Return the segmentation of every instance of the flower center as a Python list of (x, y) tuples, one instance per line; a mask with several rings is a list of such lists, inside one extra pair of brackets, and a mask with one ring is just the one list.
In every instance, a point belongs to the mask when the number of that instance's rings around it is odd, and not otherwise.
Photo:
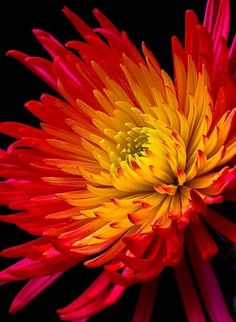
[(114, 137), (116, 144), (116, 149), (110, 153), (111, 166), (110, 171), (112, 178), (114, 187), (122, 191), (155, 191), (161, 194), (173, 195), (178, 191), (178, 186), (182, 186), (186, 179), (184, 170), (186, 165), (186, 148), (184, 143), (179, 134), (173, 129), (162, 122), (157, 120), (155, 126), (129, 129), (126, 133), (123, 131), (118, 132)]
[(131, 156), (135, 158), (138, 157), (143, 157), (145, 156), (144, 151), (148, 144), (147, 128), (141, 128), (135, 127), (137, 128), (133, 128), (126, 133), (122, 131), (118, 132), (116, 138), (118, 142), (116, 146), (117, 150), (117, 154), (119, 155), (118, 159), (121, 161), (122, 160), (128, 160), (130, 155)]

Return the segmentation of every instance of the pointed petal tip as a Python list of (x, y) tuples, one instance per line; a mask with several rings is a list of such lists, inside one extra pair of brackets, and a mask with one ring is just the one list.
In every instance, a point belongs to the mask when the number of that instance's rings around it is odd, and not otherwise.
[(10, 57), (12, 57), (18, 60), (22, 61), (29, 57), (28, 55), (20, 51), (16, 50), (12, 49), (14, 50), (10, 50), (5, 53), (5, 56)]
[(14, 56), (14, 52), (15, 54), (16, 50), (8, 50), (5, 54), (5, 56), (8, 56), (6, 57), (10, 56)]
[(3, 249), (5, 250), (1, 250), (0, 253), (0, 257), (8, 257), (7, 254), (7, 249)]
[(62, 9), (63, 12), (68, 10), (70, 9), (66, 6), (63, 6)]
[(41, 32), (41, 29), (35, 28), (33, 28), (32, 31), (33, 34), (37, 34)]
[(145, 56), (146, 51), (150, 50), (149, 49), (145, 41), (143, 40), (142, 39), (141, 46), (142, 50)]
[(35, 28), (33, 28), (32, 31), (33, 35), (38, 39), (44, 38), (48, 38), (50, 35), (49, 33), (41, 29)]
[(65, 6), (63, 6), (61, 10), (65, 15), (72, 13), (71, 9), (69, 7)]
[(15, 303), (15, 302), (14, 300), (10, 307), (8, 311), (10, 313), (8, 314), (13, 314), (20, 310), (19, 303)]
[(72, 11), (69, 7), (65, 5), (66, 6), (63, 6), (61, 10), (66, 17), (70, 20), (71, 17), (71, 19), (76, 16), (77, 18), (77, 16), (74, 11)]
[(95, 15), (100, 13), (100, 10), (96, 8), (95, 7), (92, 11)]
[(195, 12), (191, 9), (187, 9), (186, 12), (186, 14), (190, 14), (194, 13), (195, 15)]

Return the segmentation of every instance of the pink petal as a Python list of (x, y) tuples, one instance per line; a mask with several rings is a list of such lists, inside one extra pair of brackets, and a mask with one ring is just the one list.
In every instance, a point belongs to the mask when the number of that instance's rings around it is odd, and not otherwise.
[(204, 21), (204, 25), (211, 34), (213, 35), (214, 43), (218, 43), (221, 37), (223, 37), (227, 40), (228, 39), (230, 20), (230, 9), (229, 0), (208, 0), (205, 15)]
[(21, 63), (24, 65), (44, 81), (55, 90), (57, 91), (57, 85), (56, 81), (52, 67), (52, 63), (49, 61), (43, 58), (39, 57), (31, 57), (19, 51), (15, 50), (12, 50), (8, 51), (7, 56), (10, 56), (16, 59)]
[(217, 44), (219, 44), (218, 43), (222, 37), (226, 40), (228, 39), (230, 22), (230, 7), (229, 0), (221, 0), (219, 5), (218, 12), (218, 13), (214, 27), (213, 38), (214, 43)]
[(79, 309), (85, 305), (88, 300), (92, 300), (97, 297), (99, 296), (99, 294), (103, 292), (108, 286), (110, 281), (107, 277), (105, 273), (102, 273), (91, 285), (85, 292), (74, 301), (64, 308), (57, 311), (61, 314), (67, 314)]
[[(61, 319), (66, 320), (79, 321), (85, 319), (85, 321), (90, 317), (105, 308), (117, 302), (124, 292), (126, 287), (112, 283), (108, 276), (106, 272), (103, 272), (87, 290), (73, 302), (66, 307), (62, 309), (58, 310)], [(123, 273), (125, 275), (125, 269)]]
[(18, 311), (28, 304), (30, 302), (38, 295), (58, 278), (60, 277), (61, 273), (59, 273), (52, 276), (46, 276), (34, 279), (32, 279), (22, 288), (13, 301), (9, 310), (10, 313), (14, 313)]
[(157, 287), (157, 279), (143, 284), (140, 292), (139, 297), (136, 308), (133, 318), (132, 322), (149, 322), (151, 318), (153, 307), (155, 302)]
[(234, 39), (230, 48), (229, 57), (229, 63), (230, 71), (234, 81), (236, 82), (236, 36), (235, 34)]
[(215, 322), (234, 322), (230, 315), (227, 307), (224, 300), (223, 295), (221, 291), (213, 270), (211, 266), (208, 262), (202, 260), (197, 249), (195, 244), (190, 234), (187, 234), (186, 239), (188, 251), (196, 277), (202, 297), (204, 301), (205, 306), (211, 320)]
[(195, 287), (193, 283), (192, 278), (185, 259), (183, 258), (182, 262), (178, 265), (175, 268), (175, 272), (178, 285), (181, 295), (184, 306), (185, 311), (189, 322), (205, 322), (205, 319), (200, 302), (199, 302)]

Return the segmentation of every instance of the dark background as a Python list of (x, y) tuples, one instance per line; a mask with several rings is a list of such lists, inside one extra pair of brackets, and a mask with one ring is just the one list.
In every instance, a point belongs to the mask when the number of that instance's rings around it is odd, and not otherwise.
[[(202, 20), (206, 0), (171, 0), (157, 1), (154, 7), (154, 1), (147, 0), (141, 1), (130, 1), (129, 6), (133, 4), (132, 8), (128, 7), (128, 0), (37, 0), (31, 1), (23, 0), (17, 1), (1, 1), (0, 18), (0, 30), (1, 36), (0, 47), (0, 68), (1, 100), (0, 121), (8, 120), (24, 122), (37, 125), (37, 120), (22, 107), (26, 101), (39, 98), (42, 92), (53, 93), (50, 89), (17, 62), (10, 58), (5, 57), (5, 52), (10, 49), (18, 49), (36, 56), (47, 55), (30, 33), (33, 27), (44, 29), (50, 32), (63, 42), (78, 37), (77, 33), (62, 14), (60, 10), (65, 4), (75, 11), (87, 22), (95, 26), (95, 20), (90, 12), (95, 7), (100, 9), (122, 30), (126, 30), (133, 41), (138, 45), (143, 39), (156, 56), (161, 64), (168, 72), (172, 73), (170, 37), (175, 33), (183, 40), (184, 20), (185, 9), (194, 9)], [(65, 306), (79, 295), (91, 282), (97, 275), (100, 270), (90, 270), (80, 267), (65, 273), (62, 278), (51, 286), (28, 306), (19, 313), (9, 316), (7, 310), (13, 297), (24, 283), (15, 283), (0, 287), (0, 322), (33, 322), (42, 321), (49, 322), (60, 321), (55, 312), (57, 308)], [(152, 321), (166, 322), (170, 321), (179, 322), (185, 322), (185, 318), (173, 274), (168, 268), (162, 275), (160, 283)], [(233, 262), (234, 252), (231, 246), (215, 234), (216, 241), (220, 243), (221, 251), (214, 261), (214, 266), (231, 313), (235, 315), (235, 276)], [(113, 307), (106, 310), (91, 320), (105, 322), (120, 320), (127, 322), (131, 321), (137, 297), (139, 285), (128, 290), (120, 302)], [(0, 223), (0, 249), (28, 241), (31, 237), (20, 231), (16, 227)], [(0, 134), (1, 147), (5, 148), (12, 140)], [(11, 264), (13, 260), (0, 259), (0, 268), (2, 269)], [(227, 213), (233, 208), (231, 206), (225, 207), (220, 210)], [(236, 12), (235, 0), (234, 5), (232, 12)], [(231, 28), (236, 31), (235, 24)]]

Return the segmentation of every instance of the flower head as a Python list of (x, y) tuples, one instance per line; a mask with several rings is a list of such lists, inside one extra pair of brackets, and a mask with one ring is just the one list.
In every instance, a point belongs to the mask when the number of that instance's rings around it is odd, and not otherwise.
[[(187, 11), (185, 46), (173, 37), (174, 80), (162, 69), (146, 45), (142, 43), (142, 54), (136, 49), (125, 32), (120, 33), (112, 23), (97, 9), (93, 11), (100, 24), (100, 28), (92, 29), (66, 7), (63, 11), (82, 36), (85, 41), (69, 41), (64, 48), (52, 35), (40, 30), (34, 30), (35, 36), (52, 57), (52, 61), (27, 55), (15, 50), (8, 53), (19, 60), (44, 80), (61, 95), (61, 99), (46, 94), (42, 95), (41, 100), (28, 102), (25, 107), (41, 120), (41, 128), (37, 129), (23, 124), (9, 122), (0, 124), (1, 131), (18, 139), (6, 151), (2, 151), (0, 162), (1, 176), (6, 179), (0, 186), (1, 193), (0, 202), (18, 212), (5, 216), (1, 216), (1, 220), (16, 224), (21, 228), (38, 237), (31, 242), (4, 250), (2, 256), (24, 258), (0, 273), (0, 279), (2, 283), (24, 279), (31, 279), (18, 294), (11, 307), (12, 312), (21, 308), (69, 268), (80, 263), (90, 267), (104, 266), (104, 271), (86, 292), (59, 313), (63, 320), (83, 321), (119, 299), (129, 284), (143, 283), (137, 308), (133, 321), (149, 321), (155, 297), (156, 283), (152, 283), (167, 265), (175, 267), (177, 281), (189, 321), (204, 321), (204, 314), (193, 284), (183, 250), (186, 245), (200, 288), (200, 292), (212, 321), (231, 321), (212, 269), (208, 262), (217, 251), (217, 245), (206, 229), (205, 221), (225, 237), (235, 243), (236, 229), (235, 225), (213, 210), (212, 204), (223, 202), (225, 198), (235, 201), (236, 181), (235, 159), (236, 151), (236, 134), (234, 129), (236, 109), (235, 67), (236, 47), (234, 41), (229, 54), (226, 44), (229, 28), (229, 0), (217, 1), (209, 0), (203, 26), (192, 11)], [(218, 305), (214, 306), (209, 292), (213, 292)], [(188, 283), (183, 280), (183, 273)]]

